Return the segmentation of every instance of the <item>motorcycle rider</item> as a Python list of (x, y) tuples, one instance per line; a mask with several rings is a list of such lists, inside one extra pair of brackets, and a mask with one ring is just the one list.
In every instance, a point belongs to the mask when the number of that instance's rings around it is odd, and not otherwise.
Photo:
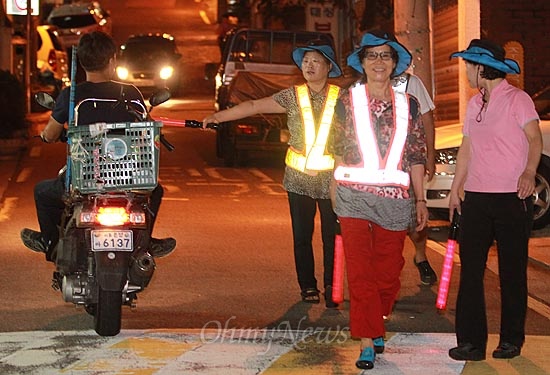
[[(81, 107), (79, 111), (79, 125), (90, 124), (100, 122), (122, 122), (135, 121), (135, 116), (129, 112), (126, 103), (134, 99), (145, 105), (142, 94), (135, 86), (110, 80), (114, 75), (116, 63), (116, 45), (110, 36), (102, 32), (95, 31), (82, 36), (78, 45), (77, 54), (78, 60), (86, 74), (86, 81), (78, 84), (75, 90), (75, 104), (87, 98), (120, 99), (117, 103), (100, 103)], [(63, 196), (65, 192), (65, 174), (60, 174), (57, 178), (41, 181), (35, 186), (34, 193), (35, 204), (40, 228), (40, 232), (25, 228), (21, 232), (21, 238), (25, 246), (34, 251), (46, 254), (46, 259), (51, 260), (52, 251), (59, 239), (59, 226), (64, 208)], [(40, 135), (43, 141), (47, 143), (58, 141), (63, 133), (65, 124), (69, 118), (69, 105), (70, 89), (66, 88), (62, 91), (57, 99), (48, 122), (46, 126)], [(172, 237), (161, 239), (151, 238), (149, 253), (154, 257), (162, 257), (171, 253), (176, 245), (176, 240)], [(163, 194), (163, 188), (159, 183), (152, 193), (150, 207), (153, 218), (152, 231)]]

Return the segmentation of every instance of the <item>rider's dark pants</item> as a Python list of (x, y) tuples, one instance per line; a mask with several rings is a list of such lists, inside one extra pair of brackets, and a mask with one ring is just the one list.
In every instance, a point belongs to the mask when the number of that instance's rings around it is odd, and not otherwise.
[[(40, 230), (45, 241), (55, 245), (59, 238), (59, 227), (64, 208), (63, 197), (65, 180), (64, 175), (57, 178), (45, 180), (36, 184), (34, 191), (34, 196)], [(159, 183), (153, 191), (151, 196), (150, 207), (153, 218), (151, 229), (152, 232), (163, 194), (163, 188)]]

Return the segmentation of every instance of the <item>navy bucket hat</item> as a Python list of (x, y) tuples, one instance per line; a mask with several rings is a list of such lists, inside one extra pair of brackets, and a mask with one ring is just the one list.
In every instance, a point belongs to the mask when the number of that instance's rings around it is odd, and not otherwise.
[(488, 40), (473, 39), (466, 50), (461, 51), (451, 54), (450, 58), (461, 57), (465, 60), (490, 67), (505, 73), (516, 74), (520, 74), (520, 68), (518, 63), (514, 60), (505, 58), (505, 52), (504, 48)]
[(292, 54), (292, 57), (295, 64), (301, 69), (302, 61), (304, 56), (306, 52), (311, 51), (316, 51), (322, 54), (325, 58), (329, 60), (332, 65), (331, 69), (328, 76), (332, 78), (338, 77), (342, 75), (341, 69), (336, 62), (335, 57), (335, 53), (332, 47), (324, 42), (319, 40), (315, 40), (310, 42), (306, 46), (300, 47), (295, 48)]
[(358, 72), (363, 73), (363, 68), (359, 56), (359, 52), (365, 47), (374, 47), (386, 44), (396, 51), (398, 58), (394, 72), (392, 76), (398, 76), (405, 72), (412, 62), (412, 56), (408, 50), (402, 44), (398, 42), (394, 35), (381, 31), (375, 31), (364, 34), (359, 47), (348, 56), (347, 60), (347, 64)]

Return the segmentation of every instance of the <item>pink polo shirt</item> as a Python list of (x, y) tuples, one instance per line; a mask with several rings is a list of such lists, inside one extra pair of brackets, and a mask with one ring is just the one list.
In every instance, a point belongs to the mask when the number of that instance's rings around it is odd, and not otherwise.
[(470, 138), (471, 154), (466, 181), (464, 187), (465, 191), (504, 193), (516, 192), (518, 179), (525, 169), (528, 153), (528, 142), (523, 129), (528, 122), (539, 118), (532, 101), (528, 94), (503, 80), (491, 93), (490, 99), (481, 115), (481, 121), (477, 123), (476, 118), (482, 105), (482, 97), (480, 93), (470, 99), (467, 108), (463, 134)]

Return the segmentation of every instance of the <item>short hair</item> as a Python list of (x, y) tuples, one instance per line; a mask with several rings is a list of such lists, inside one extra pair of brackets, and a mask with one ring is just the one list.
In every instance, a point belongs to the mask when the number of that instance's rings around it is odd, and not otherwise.
[(489, 66), (465, 59), (468, 63), (477, 66), (483, 66), (483, 70), (480, 74), (481, 77), (488, 80), (493, 80), (501, 78), (505, 78), (507, 74), (506, 73), (502, 71)]
[(492, 80), (500, 78), (504, 78), (506, 77), (506, 73), (492, 67), (486, 65), (482, 65), (484, 66), (483, 72), (479, 73), (481, 77), (488, 80)]
[(113, 38), (104, 32), (94, 31), (93, 32), (82, 35), (78, 45), (77, 56), (80, 64), (85, 71), (98, 71), (102, 70), (108, 66), (109, 60), (115, 56), (117, 49)]

